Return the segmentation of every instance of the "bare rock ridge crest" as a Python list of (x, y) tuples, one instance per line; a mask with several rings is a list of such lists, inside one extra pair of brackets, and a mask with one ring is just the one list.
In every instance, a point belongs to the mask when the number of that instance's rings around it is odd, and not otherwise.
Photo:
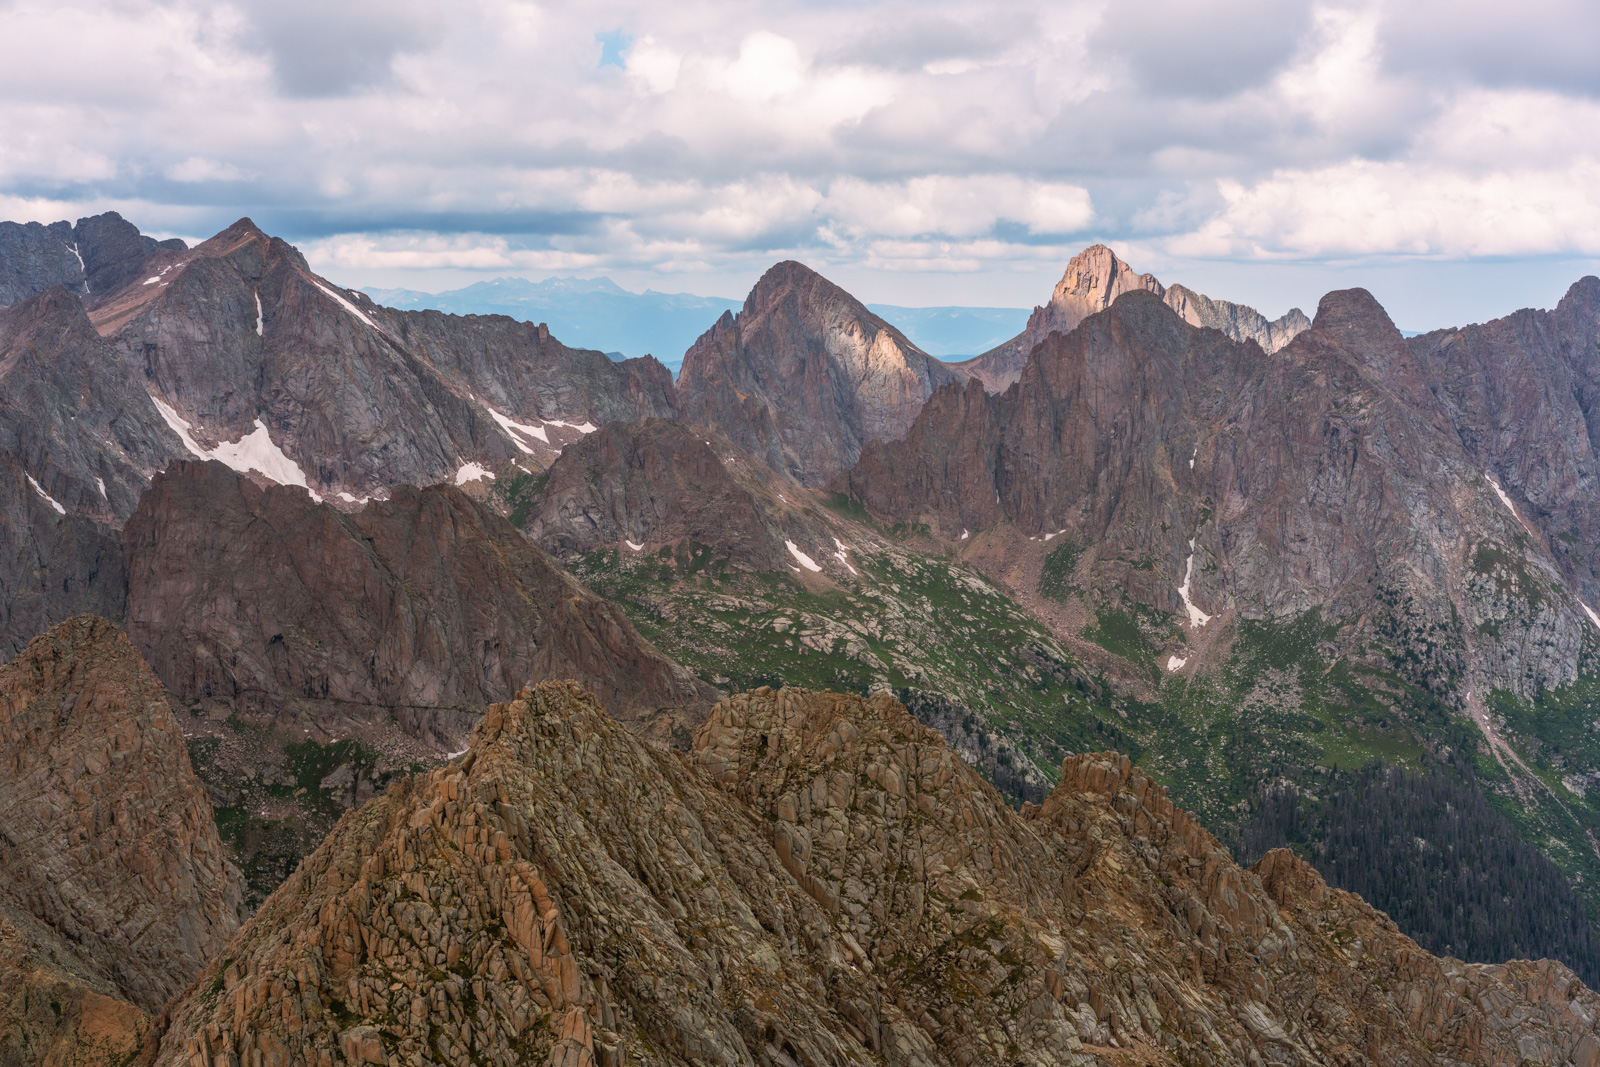
[(1001, 392), (1018, 379), (1032, 349), (1053, 332), (1068, 333), (1090, 315), (1107, 309), (1116, 298), (1127, 292), (1148, 291), (1162, 298), (1186, 323), (1217, 329), (1237, 341), (1254, 340), (1269, 355), (1286, 345), (1297, 333), (1309, 327), (1310, 321), (1297, 307), (1276, 320), (1269, 320), (1251, 307), (1210, 298), (1179, 285), (1164, 287), (1153, 275), (1136, 273), (1104, 245), (1093, 245), (1072, 258), (1046, 305), (1035, 307), (1022, 334), (971, 360), (951, 366), (980, 380), (992, 392)]
[(1311, 868), (1282, 850), (1243, 870), (1151, 781), (1116, 754), (1071, 757), (1048, 800), (1019, 814), (892, 699), (763, 689), (717, 705), (687, 758), (644, 746), (578, 686), (546, 683), (490, 709), (463, 760), (399, 784), (344, 820), (167, 1013), (155, 1063), (335, 1063), (762, 1064), (1362, 1064), (1595, 1063), (1600, 1000), (1558, 963), (1471, 965), (1429, 956), (1359, 899), (1326, 887)]
[(37, 638), (0, 670), (0, 920), (0, 1058), (17, 1063), (110, 1063), (137, 1050), (156, 1014), (212, 960), (239, 928), (242, 901), (240, 873), (227, 862), (205, 791), (191, 769), (184, 739), (157, 680), (122, 633), (108, 621), (89, 615), (72, 618)]

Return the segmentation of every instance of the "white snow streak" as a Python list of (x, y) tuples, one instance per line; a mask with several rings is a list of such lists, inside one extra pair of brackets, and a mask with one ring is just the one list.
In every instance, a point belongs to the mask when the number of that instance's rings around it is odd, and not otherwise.
[(99, 491), (103, 498), (107, 498), (107, 493), (103, 479), (99, 477), (96, 477), (96, 483)]
[(152, 276), (144, 281), (141, 285), (147, 285), (156, 283), (160, 281), (160, 276)]
[(546, 425), (570, 428), (576, 430), (584, 435), (594, 432), (598, 429), (595, 425), (588, 421), (580, 424), (574, 424), (559, 420), (545, 420)]
[(30, 484), (38, 494), (41, 497), (46, 501), (60, 514), (65, 515), (67, 510), (45, 491), (35, 479), (30, 475), (24, 475)]
[(516, 422), (488, 405), (483, 405), (485, 409), (507, 434), (522, 452), (531, 454), (534, 450), (524, 442), (522, 435), (550, 444), (545, 428)]
[(630, 540), (625, 539), (624, 543), (627, 544), (630, 549), (636, 552), (642, 551), (644, 545), (635, 543)]
[(451, 752), (446, 755), (446, 759), (452, 760), (466, 754), (469, 750), (469, 748), (464, 748), (455, 752)]
[(254, 296), (257, 314), (256, 333), (260, 336), (264, 336), (264, 318), (262, 305), (258, 292)]
[(1198, 453), (1198, 444), (1196, 444), (1192, 455), (1189, 461), (1189, 468), (1193, 469), (1195, 465), (1195, 461)]
[(86, 294), (90, 292), (90, 288), (87, 279), (87, 272), (85, 263), (76, 242), (69, 247), (79, 262), (80, 270), (84, 276), (84, 291)]
[(462, 465), (455, 476), (455, 484), (460, 487), (470, 481), (486, 479), (494, 480), (494, 474), (475, 462), (468, 462)]
[(788, 550), (804, 567), (813, 572), (820, 572), (822, 568), (809, 556), (798, 548), (794, 542), (786, 540), (785, 544)]
[(859, 574), (856, 570), (848, 561), (847, 554), (850, 548), (836, 537), (832, 538), (838, 550), (833, 555), (854, 575)]
[(967, 540), (970, 536), (970, 532), (964, 527), (962, 533), (959, 540)]
[(357, 497), (345, 491), (340, 491), (337, 495), (339, 498), (347, 503), (364, 505), (369, 502), (370, 497)]
[(261, 419), (254, 420), (256, 429), (236, 442), (222, 442), (214, 449), (204, 449), (191, 434), (192, 425), (178, 415), (174, 408), (152, 394), (151, 399), (164, 419), (190, 453), (202, 459), (217, 460), (242, 473), (254, 470), (278, 484), (297, 485), (308, 490), (315, 501), (321, 502), (322, 497), (308, 486), (302, 469), (271, 440), (269, 430)]
[(343, 296), (312, 278), (312, 284), (327, 295), (357, 319), (373, 329), (378, 329), (377, 325), (354, 304)]
[(1512, 501), (1502, 488), (1496, 479), (1485, 472), (1485, 477), (1502, 503), (1523, 528), (1538, 541), (1541, 537), (1517, 511)]
[(1199, 609), (1190, 599), (1190, 594), (1192, 579), (1195, 539), (1191, 539), (1189, 543), (1190, 552), (1186, 562), (1184, 579), (1178, 590), (1187, 611), (1191, 626), (1197, 628), (1204, 625), (1211, 620), (1212, 616)]
[(1176, 671), (1185, 666), (1188, 660), (1188, 656), (1182, 657), (1174, 655), (1169, 657), (1166, 667), (1168, 671)]
[(1598, 630), (1600, 628), (1600, 616), (1584, 602), (1580, 600), (1579, 603), (1588, 617)]

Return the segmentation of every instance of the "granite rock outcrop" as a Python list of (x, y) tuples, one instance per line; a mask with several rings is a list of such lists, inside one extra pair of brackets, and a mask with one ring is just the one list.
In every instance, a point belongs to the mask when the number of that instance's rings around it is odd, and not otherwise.
[(1429, 956), (1359, 899), (1326, 887), (1311, 867), (1284, 851), (1243, 870), (1151, 781), (1116, 754), (1071, 756), (1052, 795), (1018, 813), (892, 699), (763, 689), (717, 705), (687, 758), (641, 744), (578, 686), (547, 682), (489, 710), (464, 759), (401, 783), (350, 815), (268, 902), (167, 1015), (155, 1062), (334, 1063), (763, 1064), (1249, 1064), (1428, 1065), (1595, 1062), (1600, 1000), (1557, 963), (1462, 964)]
[(942, 384), (962, 377), (924, 352), (845, 291), (802, 264), (788, 260), (769, 269), (755, 285), (737, 316), (727, 313), (686, 352), (678, 383), (682, 418), (713, 429), (773, 468), (808, 486), (819, 486), (854, 463), (865, 442), (903, 436), (927, 397)]
[(239, 872), (226, 861), (206, 794), (190, 767), (184, 739), (155, 677), (116, 625), (91, 615), (79, 615), (55, 627), (0, 669), (0, 1058), (19, 1063), (121, 1063), (139, 1048), (154, 1016), (212, 960), (239, 928), (242, 899)]

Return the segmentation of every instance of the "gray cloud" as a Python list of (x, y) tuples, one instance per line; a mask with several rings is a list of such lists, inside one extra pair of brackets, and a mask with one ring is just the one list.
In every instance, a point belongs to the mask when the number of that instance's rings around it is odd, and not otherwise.
[(1120, 57), (1140, 87), (1160, 96), (1221, 97), (1260, 85), (1288, 65), (1304, 42), (1311, 25), (1311, 4), (1305, 0), (1145, 0), (1139, 3), (1111, 3), (1101, 24), (1091, 40), (1092, 46)]
[(249, 0), (245, 9), (251, 22), (243, 37), (247, 47), (260, 46), (269, 55), (279, 84), (286, 96), (304, 98), (340, 96), (388, 80), (395, 55), (425, 48), (446, 23), (443, 12), (419, 0), (341, 0), (337, 4), (319, 0)]

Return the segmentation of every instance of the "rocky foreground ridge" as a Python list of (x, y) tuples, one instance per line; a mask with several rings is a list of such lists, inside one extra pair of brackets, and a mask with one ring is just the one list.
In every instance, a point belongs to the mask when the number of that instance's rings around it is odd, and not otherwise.
[(1597, 1063), (1600, 1001), (1558, 963), (1463, 964), (1426, 955), (1359, 899), (1327, 888), (1309, 867), (1281, 850), (1245, 871), (1142, 773), (1114, 754), (1069, 757), (1054, 793), (1018, 814), (894, 700), (765, 688), (718, 704), (687, 756), (644, 746), (577, 686), (549, 682), (489, 710), (464, 759), (394, 786), (341, 823), (167, 1013), (157, 1064), (635, 1063), (848, 1064), (1424, 1064)]
[(240, 873), (226, 861), (205, 792), (191, 768), (182, 735), (155, 677), (119, 630), (106, 620), (87, 615), (73, 618), (42, 635), (0, 670), (0, 1064), (103, 1064), (128, 1062), (167, 1000), (182, 991), (239, 928), (242, 898)]

